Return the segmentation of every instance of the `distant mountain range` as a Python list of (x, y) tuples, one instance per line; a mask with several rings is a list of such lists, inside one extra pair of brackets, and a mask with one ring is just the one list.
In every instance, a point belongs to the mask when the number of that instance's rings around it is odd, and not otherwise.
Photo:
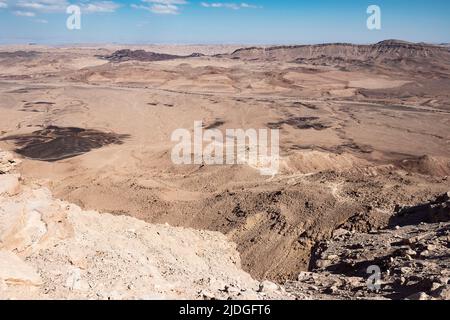
[[(262, 47), (246, 47), (238, 49), (229, 54), (219, 54), (214, 57), (248, 61), (277, 61), (281, 62), (340, 67), (346, 69), (371, 68), (394, 68), (398, 70), (403, 70), (423, 72), (433, 72), (444, 73), (450, 76), (450, 45), (440, 44), (413, 43), (399, 40), (385, 40), (375, 44), (365, 45), (359, 45), (347, 43), (336, 43), (309, 45), (293, 45)], [(112, 55), (98, 57), (114, 62), (137, 61), (157, 61), (190, 58), (204, 56), (197, 53), (185, 56), (152, 52), (141, 50), (131, 50), (127, 49), (115, 51)]]
[(414, 43), (398, 40), (386, 40), (375, 44), (367, 45), (358, 45), (346, 43), (336, 43), (312, 45), (279, 46), (267, 47), (252, 47), (239, 49), (228, 55), (221, 55), (221, 57), (228, 57), (232, 59), (270, 61), (278, 61), (324, 65), (346, 65), (350, 63), (353, 66), (365, 66), (377, 64), (390, 65), (397, 67), (409, 67), (417, 65), (431, 65), (442, 64), (449, 68), (450, 66), (450, 52), (449, 48), (443, 45), (434, 45), (422, 43)]

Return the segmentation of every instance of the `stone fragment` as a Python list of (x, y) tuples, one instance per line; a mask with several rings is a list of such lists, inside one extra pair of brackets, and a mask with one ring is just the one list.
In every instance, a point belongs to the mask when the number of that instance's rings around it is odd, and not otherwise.
[(266, 281), (261, 282), (259, 288), (258, 292), (272, 292), (278, 290), (278, 285), (272, 282), (266, 280)]
[(333, 231), (333, 238), (336, 238), (352, 234), (347, 230), (340, 228), (341, 229), (337, 229)]
[(316, 266), (321, 269), (326, 268), (332, 264), (332, 261), (325, 259), (321, 260), (319, 260), (316, 262)]
[(442, 286), (432, 292), (432, 296), (442, 300), (450, 300), (450, 287), (449, 285), (446, 285)]
[(409, 300), (431, 300), (431, 297), (424, 292), (420, 292), (413, 294), (407, 297), (406, 299)]
[(26, 263), (19, 257), (13, 253), (5, 250), (0, 250), (0, 281), (4, 282), (7, 285), (21, 285), (38, 286), (42, 284), (41, 278), (35, 269)]
[(10, 195), (14, 195), (18, 193), (20, 188), (20, 182), (19, 184), (20, 175), (16, 174), (3, 174), (1, 175), (0, 176), (0, 195), (4, 195), (5, 194)]

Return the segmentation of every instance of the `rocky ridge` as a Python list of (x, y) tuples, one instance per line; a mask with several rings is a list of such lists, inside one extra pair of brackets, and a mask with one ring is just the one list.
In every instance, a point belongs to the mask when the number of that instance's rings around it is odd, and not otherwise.
[(120, 63), (118, 62), (133, 61), (162, 61), (169, 60), (186, 58), (203, 56), (203, 54), (197, 53), (193, 53), (190, 55), (185, 56), (169, 54), (159, 53), (142, 50), (137, 50), (121, 49), (123, 50), (118, 50), (114, 52), (110, 55), (104, 56), (100, 56), (100, 58), (105, 59), (111, 62)]
[[(332, 239), (317, 244), (312, 257), (310, 269), (314, 272), (304, 272), (299, 275), (299, 280), (286, 283), (286, 290), (292, 293), (298, 298), (353, 299), (398, 299), (421, 300), (450, 300), (450, 191), (427, 204), (414, 207), (401, 208), (392, 218), (388, 228), (381, 230), (374, 230), (368, 233), (358, 233), (343, 229), (334, 230)], [(379, 271), (377, 282), (372, 276), (375, 269)], [(376, 283), (380, 287), (373, 287)]]
[(92, 211), (84, 211), (75, 205), (53, 198), (50, 191), (36, 183), (24, 180), (14, 169), (18, 162), (10, 153), (0, 152), (0, 254), (0, 299), (221, 299), (248, 299), (291, 298), (278, 285), (267, 281), (258, 282), (240, 268), (240, 258), (234, 244), (229, 242), (221, 233), (171, 227), (167, 225), (152, 225), (130, 217), (118, 216)]
[(375, 66), (395, 67), (405, 69), (416, 67), (422, 71), (423, 65), (432, 66), (439, 66), (448, 70), (449, 64), (444, 61), (449, 61), (450, 53), (446, 47), (439, 46), (421, 43), (413, 43), (397, 40), (386, 40), (375, 44), (365, 45), (358, 45), (346, 43), (337, 43), (310, 45), (278, 46), (264, 48), (260, 47), (252, 47), (239, 49), (228, 55), (221, 55), (221, 57), (255, 61), (279, 61), (299, 63), (304, 63), (316, 65), (328, 65), (355, 68)]

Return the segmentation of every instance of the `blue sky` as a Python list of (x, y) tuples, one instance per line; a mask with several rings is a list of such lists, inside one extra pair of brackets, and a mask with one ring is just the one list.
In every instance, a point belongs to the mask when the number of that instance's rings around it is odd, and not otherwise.
[[(49, 44), (88, 43), (196, 43), (275, 44), (340, 42), (369, 43), (391, 38), (420, 42), (450, 42), (450, 0), (309, 0), (281, 0), (277, 1), (259, 0), (247, 0), (241, 2), (230, 0), (113, 0), (109, 1), (95, 0), (0, 0), (0, 43), (27, 43), (31, 42)], [(80, 5), (81, 13), (81, 30), (67, 30), (66, 25), (66, 7), (71, 4)], [(381, 8), (382, 18), (382, 30), (367, 30), (366, 21), (369, 16), (366, 12), (367, 7), (374, 4)]]

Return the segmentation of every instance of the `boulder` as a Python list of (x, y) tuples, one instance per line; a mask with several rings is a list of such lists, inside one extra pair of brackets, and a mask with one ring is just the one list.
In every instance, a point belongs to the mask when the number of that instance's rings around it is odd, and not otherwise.
[(8, 285), (25, 285), (38, 286), (42, 284), (41, 278), (34, 268), (26, 263), (19, 257), (13, 253), (5, 250), (0, 250), (0, 283), (1, 281)]
[(266, 280), (266, 281), (261, 282), (259, 288), (259, 292), (265, 292), (265, 293), (269, 292), (273, 292), (279, 289), (278, 285), (272, 282)]
[(408, 300), (431, 300), (432, 298), (424, 292), (418, 292), (416, 293), (411, 295), (406, 298)]
[(440, 287), (433, 292), (432, 291), (432, 296), (442, 300), (450, 300), (450, 285), (445, 285)]
[(20, 175), (16, 174), (3, 174), (1, 175), (0, 176), (0, 195), (6, 194), (10, 195), (14, 195), (18, 193), (20, 188), (20, 184), (19, 179), (20, 181)]

